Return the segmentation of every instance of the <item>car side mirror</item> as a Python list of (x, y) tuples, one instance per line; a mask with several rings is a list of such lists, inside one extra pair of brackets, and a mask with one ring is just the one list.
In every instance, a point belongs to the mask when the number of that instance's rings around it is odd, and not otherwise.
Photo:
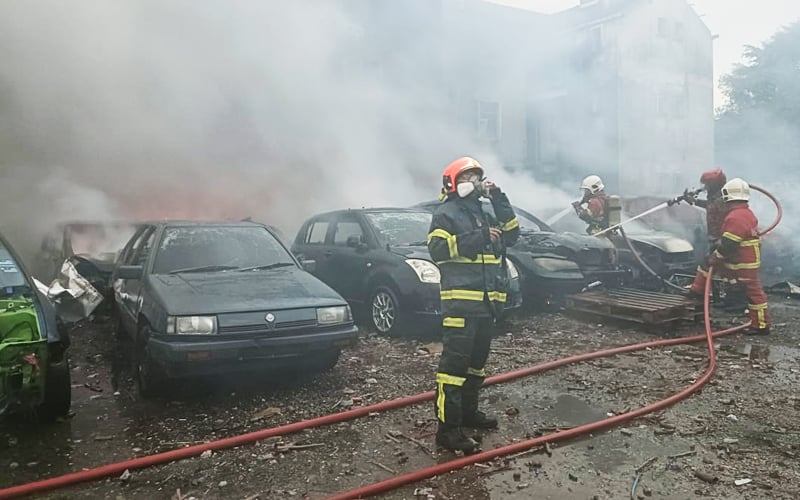
[(117, 279), (130, 280), (134, 280), (141, 279), (143, 275), (143, 266), (121, 266), (116, 270), (116, 275)]
[(300, 263), (303, 269), (308, 272), (313, 274), (316, 270), (316, 261), (314, 260), (301, 260)]
[(347, 246), (355, 249), (360, 250), (366, 249), (366, 245), (363, 241), (362, 236), (358, 235), (348, 237), (346, 242)]

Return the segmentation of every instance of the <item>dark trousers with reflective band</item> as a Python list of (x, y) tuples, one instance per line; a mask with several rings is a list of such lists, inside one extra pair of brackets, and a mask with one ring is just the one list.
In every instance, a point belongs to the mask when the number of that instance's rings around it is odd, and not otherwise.
[(484, 367), (488, 357), (493, 330), (493, 319), (489, 317), (480, 317), (458, 318), (446, 317), (443, 321), (443, 350), (440, 360), (437, 376), (437, 386), (435, 402), (435, 410), (438, 420), (442, 423), (458, 426), (462, 424), (463, 417), (477, 411), (478, 393), (485, 377)]

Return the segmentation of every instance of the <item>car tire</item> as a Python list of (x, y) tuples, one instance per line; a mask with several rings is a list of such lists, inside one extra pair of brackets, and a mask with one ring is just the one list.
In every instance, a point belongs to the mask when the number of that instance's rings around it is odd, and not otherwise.
[(39, 407), (38, 412), (39, 420), (43, 422), (51, 422), (68, 414), (71, 406), (71, 379), (69, 363), (66, 354), (61, 361), (56, 363), (48, 363), (45, 378), (44, 396), (43, 401)]
[(152, 361), (147, 341), (150, 335), (150, 327), (145, 325), (140, 329), (139, 334), (135, 342), (133, 369), (134, 376), (138, 391), (141, 397), (147, 399), (159, 395), (164, 378), (159, 367)]
[(367, 312), (370, 325), (380, 334), (390, 336), (394, 336), (398, 335), (400, 330), (399, 323), (400, 303), (395, 293), (388, 286), (378, 286), (370, 295), (369, 301), (367, 305)]

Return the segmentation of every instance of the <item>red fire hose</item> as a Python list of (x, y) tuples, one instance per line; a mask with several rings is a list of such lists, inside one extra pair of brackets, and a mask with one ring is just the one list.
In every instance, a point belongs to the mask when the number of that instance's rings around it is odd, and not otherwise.
[[(706, 334), (676, 339), (667, 339), (635, 344), (573, 356), (488, 378), (484, 384), (489, 385), (507, 382), (577, 362), (650, 348), (696, 342), (705, 339), (708, 343), (710, 358), (708, 369), (700, 379), (679, 393), (664, 400), (636, 410), (583, 426), (455, 460), (337, 495), (333, 499), (354, 499), (377, 494), (429, 477), (508, 454), (529, 449), (545, 443), (565, 440), (587, 433), (608, 428), (676, 403), (701, 388), (712, 375), (715, 366), (713, 338), (744, 329), (749, 323), (715, 333), (711, 332), (709, 310), (709, 293), (711, 280), (707, 281), (705, 299), (705, 318)], [(11, 487), (0, 490), (0, 499), (7, 499), (40, 493), (121, 474), (126, 470), (135, 470), (197, 456), (208, 450), (217, 450), (235, 447), (272, 437), (294, 433), (305, 429), (347, 421), (376, 412), (384, 411), (432, 400), (435, 394), (431, 391), (334, 414), (179, 449), (106, 465), (95, 468)], [(768, 195), (778, 207), (778, 216), (774, 224), (761, 233), (766, 234), (779, 223), (782, 213), (780, 205), (774, 197), (762, 189), (750, 186)]]

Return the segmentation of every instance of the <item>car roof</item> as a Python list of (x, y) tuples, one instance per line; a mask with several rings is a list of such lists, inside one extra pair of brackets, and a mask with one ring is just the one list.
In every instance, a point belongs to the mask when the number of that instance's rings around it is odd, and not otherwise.
[(251, 221), (231, 221), (209, 220), (156, 220), (140, 223), (140, 225), (152, 225), (168, 227), (267, 227), (266, 225)]
[(359, 213), (363, 214), (376, 213), (397, 212), (416, 213), (429, 213), (428, 211), (421, 208), (410, 207), (373, 207), (371, 208), (349, 209), (343, 209), (315, 214), (312, 218), (353, 213)]

